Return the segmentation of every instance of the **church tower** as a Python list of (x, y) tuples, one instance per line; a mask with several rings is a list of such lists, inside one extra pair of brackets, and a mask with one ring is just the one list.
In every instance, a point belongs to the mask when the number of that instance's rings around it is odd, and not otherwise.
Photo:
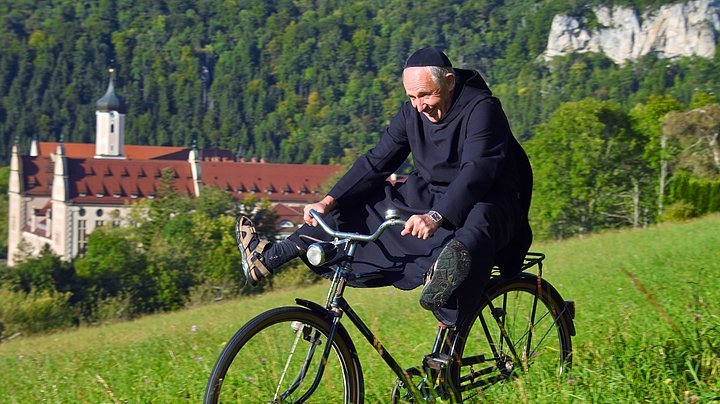
[(108, 87), (105, 95), (96, 102), (96, 147), (95, 158), (124, 158), (124, 140), (125, 118), (127, 111), (127, 103), (115, 94), (113, 78), (113, 69), (110, 69), (110, 78)]

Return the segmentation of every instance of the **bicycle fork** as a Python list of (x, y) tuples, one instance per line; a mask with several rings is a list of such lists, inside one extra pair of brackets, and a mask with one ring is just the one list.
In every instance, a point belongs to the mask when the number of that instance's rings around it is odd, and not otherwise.
[[(301, 324), (299, 329), (296, 332), (296, 337), (287, 359), (285, 368), (282, 372), (274, 398), (274, 402), (282, 402), (293, 393), (294, 393), (305, 379), (309, 367), (316, 352), (317, 346), (321, 344), (320, 337), (320, 332), (316, 330), (313, 334), (304, 332), (305, 324)], [(280, 395), (279, 390), (293, 356), (297, 345), (301, 339), (305, 339), (309, 342), (311, 346), (299, 371), (289, 388)], [(295, 402), (302, 403), (310, 397), (318, 387), (323, 375), (332, 346), (332, 342), (336, 333), (337, 325), (339, 318), (334, 318), (324, 351), (313, 382), (309, 389)]]
[[(343, 300), (342, 295), (345, 284), (344, 272), (338, 271), (332, 282), (326, 305), (331, 308), (327, 311), (332, 317), (327, 343), (325, 347), (313, 382), (309, 388), (297, 401), (297, 403), (303, 403), (313, 394), (320, 384), (332, 347), (343, 312), (341, 308), (338, 308), (338, 301)], [(280, 402), (287, 398), (298, 388), (305, 378), (310, 364), (315, 354), (316, 347), (321, 344), (319, 331), (315, 331), (313, 336), (301, 335), (305, 326), (303, 323), (300, 330), (296, 331), (297, 335), (289, 356), (287, 362), (290, 362), (294, 353), (295, 347), (300, 338), (306, 339), (311, 343), (311, 347), (299, 372), (292, 384), (280, 397)], [(286, 371), (284, 371), (278, 384), (278, 389), (282, 381)], [(277, 391), (276, 393), (275, 400), (277, 400)], [(333, 304), (329, 304), (331, 300)]]

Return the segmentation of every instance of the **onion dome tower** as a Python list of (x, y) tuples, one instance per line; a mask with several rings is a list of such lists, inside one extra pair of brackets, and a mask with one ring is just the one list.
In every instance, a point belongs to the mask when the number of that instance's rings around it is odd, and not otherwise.
[(109, 69), (110, 75), (109, 83), (106, 93), (96, 103), (96, 147), (95, 158), (124, 158), (124, 140), (125, 118), (127, 111), (127, 103), (115, 93), (113, 77), (114, 69)]

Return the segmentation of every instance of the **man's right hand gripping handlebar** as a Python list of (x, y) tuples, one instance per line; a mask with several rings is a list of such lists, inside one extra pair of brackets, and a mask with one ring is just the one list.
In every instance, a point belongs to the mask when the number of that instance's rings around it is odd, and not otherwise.
[(337, 203), (335, 199), (331, 196), (327, 195), (319, 202), (307, 205), (304, 207), (304, 211), (303, 218), (305, 223), (309, 225), (314, 227), (318, 225), (318, 223), (316, 219), (311, 216), (310, 211), (314, 210), (322, 216), (326, 215), (336, 207)]

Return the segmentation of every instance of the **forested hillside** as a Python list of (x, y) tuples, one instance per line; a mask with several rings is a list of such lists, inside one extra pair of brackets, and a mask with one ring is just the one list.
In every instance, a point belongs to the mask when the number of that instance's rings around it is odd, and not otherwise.
[(422, 46), (434, 45), (444, 49), (457, 66), (480, 69), (504, 105), (516, 136), (527, 145), (536, 174), (533, 224), (539, 237), (563, 237), (609, 227), (654, 223), (670, 203), (687, 202), (675, 214), (690, 216), (720, 209), (720, 148), (716, 133), (720, 115), (720, 51), (713, 60), (696, 57), (669, 60), (650, 55), (620, 66), (601, 54), (571, 54), (546, 62), (543, 56), (553, 15), (574, 15), (591, 27), (596, 23), (593, 5), (620, 5), (648, 13), (670, 1), (493, 1), (489, 0), (412, 2), (403, 0), (333, 1), (169, 0), (69, 1), (0, 0), (0, 157), (6, 163), (10, 147), (16, 140), (26, 147), (31, 139), (78, 142), (94, 142), (96, 100), (103, 94), (108, 80), (108, 67), (114, 67), (117, 91), (129, 102), (126, 143), (135, 144), (189, 146), (195, 139), (200, 147), (228, 148), (248, 157), (262, 157), (272, 162), (309, 163), (346, 162), (372, 145), (405, 97), (399, 78), (405, 57)]
[[(201, 147), (222, 147), (279, 162), (327, 162), (368, 148), (404, 97), (398, 78), (404, 58), (421, 46), (434, 45), (445, 49), (456, 65), (480, 69), (505, 104), (516, 134), (522, 139), (531, 138), (536, 124), (544, 122), (560, 103), (590, 97), (615, 101), (629, 108), (652, 94), (668, 92), (684, 103), (689, 103), (693, 92), (717, 93), (720, 71), (718, 60), (683, 60), (671, 62), (648, 57), (635, 64), (618, 67), (602, 55), (572, 56), (547, 64), (537, 58), (545, 49), (550, 23), (554, 14), (587, 15), (598, 1), (496, 1), (490, 0), (413, 2), (405, 0), (324, 1), (184, 0), (52, 1), (0, 0), (0, 156), (6, 163), (10, 146), (16, 138), (25, 144), (31, 139), (93, 142), (95, 103), (107, 85), (107, 66), (115, 67), (118, 92), (130, 102), (126, 140), (128, 144), (189, 145), (195, 138)], [(658, 0), (614, 1), (643, 11), (670, 2)]]
[[(189, 146), (195, 139), (200, 147), (221, 147), (274, 162), (308, 163), (346, 162), (372, 145), (405, 97), (399, 78), (404, 60), (416, 49), (432, 44), (445, 50), (456, 66), (479, 69), (503, 103), (514, 131), (530, 155), (535, 177), (531, 218), (535, 239), (571, 237), (610, 228), (641, 226), (720, 211), (720, 51), (714, 59), (688, 58), (669, 60), (650, 55), (620, 66), (601, 54), (575, 54), (546, 61), (542, 58), (554, 14), (576, 15), (592, 27), (595, 0), (427, 1), (420, 5), (408, 0), (327, 1), (185, 0), (0, 0), (0, 165), (7, 163), (10, 146), (17, 141), (27, 150), (30, 139), (93, 143), (95, 131), (95, 104), (108, 86), (108, 67), (114, 67), (116, 89), (129, 103), (126, 138), (128, 144)], [(168, 185), (166, 194), (137, 206), (148, 214), (137, 214), (124, 226), (92, 233), (86, 255), (66, 264), (48, 250), (0, 273), (1, 299), (19, 313), (37, 313), (60, 322), (129, 318), (142, 313), (180, 308), (190, 301), (252, 291), (241, 287), (232, 229), (234, 200), (223, 190), (204, 192), (195, 200), (178, 197)], [(648, 11), (669, 1), (626, 1), (604, 2)], [(294, 284), (308, 281), (287, 270), (287, 277), (275, 276), (273, 282)], [(38, 331), (33, 323), (21, 316), (14, 320), (29, 332)], [(268, 202), (244, 201), (249, 207), (261, 202), (271, 219)], [(54, 313), (74, 313), (72, 320)]]

